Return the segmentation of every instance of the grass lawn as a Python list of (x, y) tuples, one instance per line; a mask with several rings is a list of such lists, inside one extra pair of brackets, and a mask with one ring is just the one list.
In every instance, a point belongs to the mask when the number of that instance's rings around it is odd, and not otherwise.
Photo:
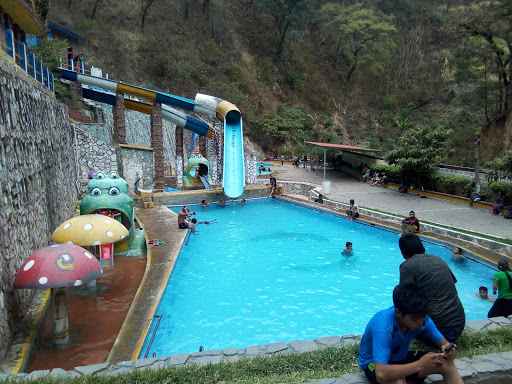
[[(335, 378), (347, 373), (360, 372), (357, 361), (359, 347), (357, 345), (338, 348), (333, 347), (318, 351), (286, 356), (260, 357), (252, 359), (246, 359), (233, 363), (224, 362), (216, 365), (173, 368), (154, 370), (145, 369), (115, 376), (98, 375), (73, 378), (38, 378), (36, 383), (47, 384), (67, 384), (76, 383), (115, 384), (119, 383), (142, 384), (162, 383), (219, 384), (250, 384), (298, 383), (319, 380), (323, 378)], [(481, 333), (465, 331), (457, 343), (457, 357), (469, 357), (512, 350), (512, 327), (502, 327), (498, 329)], [(415, 340), (410, 348), (436, 351)], [(19, 383), (24, 381), (18, 380), (13, 382)]]

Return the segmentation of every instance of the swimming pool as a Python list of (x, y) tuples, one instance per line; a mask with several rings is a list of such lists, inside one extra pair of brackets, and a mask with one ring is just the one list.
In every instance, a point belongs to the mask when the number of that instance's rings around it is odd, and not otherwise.
[[(244, 207), (235, 202), (223, 208), (213, 203), (207, 208), (190, 206), (199, 221), (216, 219), (216, 223), (197, 226), (198, 235), (192, 235), (187, 246), (183, 246), (170, 280), (156, 313), (163, 315), (149, 353), (158, 356), (198, 351), (201, 345), (207, 350), (263, 344), (280, 341), (309, 340), (323, 336), (363, 333), (367, 322), (375, 312), (392, 305), (392, 291), (399, 280), (399, 265), (403, 260), (398, 247), (398, 234), (306, 208), (273, 199), (249, 200)], [(490, 286), (495, 271), (487, 266), (468, 260), (457, 262), (451, 261), (451, 252), (444, 246), (424, 242), (427, 252), (445, 258), (458, 281), (457, 287), (468, 321), (485, 318), (492, 303), (478, 299), (475, 293), (480, 285)], [(347, 259), (340, 254), (348, 240), (354, 244), (354, 256)], [(144, 356), (154, 323), (139, 356)]]

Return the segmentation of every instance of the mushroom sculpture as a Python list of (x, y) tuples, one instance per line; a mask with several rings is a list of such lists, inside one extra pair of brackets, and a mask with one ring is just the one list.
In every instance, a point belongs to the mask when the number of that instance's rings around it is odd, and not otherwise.
[(126, 237), (129, 233), (125, 226), (113, 218), (100, 214), (90, 214), (73, 217), (61, 224), (52, 234), (52, 238), (57, 242), (74, 244), (82, 246), (100, 246), (100, 260), (110, 258), (113, 265), (113, 243), (121, 240)]
[(82, 285), (101, 276), (102, 270), (98, 260), (89, 252), (83, 248), (72, 244), (58, 244), (39, 249), (27, 258), (18, 271), (13, 284), (14, 288), (42, 289), (51, 288), (51, 303), (53, 323), (53, 339), (56, 344), (66, 344), (69, 339), (69, 334), (65, 287)]

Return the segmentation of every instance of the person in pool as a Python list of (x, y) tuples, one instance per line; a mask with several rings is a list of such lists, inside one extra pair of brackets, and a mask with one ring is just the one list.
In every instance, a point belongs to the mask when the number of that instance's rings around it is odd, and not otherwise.
[(226, 206), (226, 203), (224, 199), (221, 199), (219, 203), (219, 206), (224, 207)]
[(452, 258), (456, 261), (465, 260), (465, 255), (464, 257), (462, 248), (458, 247), (457, 247), (453, 250), (452, 254)]
[(240, 204), (241, 205), (245, 205), (246, 204), (246, 200), (245, 199), (241, 199)]
[(342, 255), (346, 257), (347, 258), (351, 256), (353, 256), (353, 244), (350, 242), (346, 242), (346, 248), (342, 251)]
[(480, 286), (482, 287), (479, 287), (479, 291), (475, 293), (477, 294), (476, 295), (485, 300), (489, 301), (494, 302), (496, 299), (488, 295), (488, 288), (484, 286)]
[(208, 207), (209, 203), (205, 200), (202, 200), (201, 202), (201, 206), (204, 207)]

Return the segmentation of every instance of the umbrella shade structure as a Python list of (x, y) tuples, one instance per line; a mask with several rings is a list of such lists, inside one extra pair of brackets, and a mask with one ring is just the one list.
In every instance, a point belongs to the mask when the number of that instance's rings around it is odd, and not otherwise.
[(100, 277), (103, 271), (97, 259), (89, 252), (83, 248), (72, 244), (58, 244), (39, 249), (27, 258), (18, 271), (13, 284), (15, 289), (39, 289), (52, 288), (52, 294), (51, 302), (53, 321), (53, 341), (58, 344), (64, 344), (68, 342), (69, 338), (68, 318), (65, 292), (64, 287), (79, 286)]
[(124, 225), (111, 217), (99, 214), (88, 214), (74, 217), (61, 224), (52, 234), (52, 238), (59, 243), (68, 243), (83, 246), (92, 246), (104, 244), (114, 243), (121, 240), (130, 234)]

